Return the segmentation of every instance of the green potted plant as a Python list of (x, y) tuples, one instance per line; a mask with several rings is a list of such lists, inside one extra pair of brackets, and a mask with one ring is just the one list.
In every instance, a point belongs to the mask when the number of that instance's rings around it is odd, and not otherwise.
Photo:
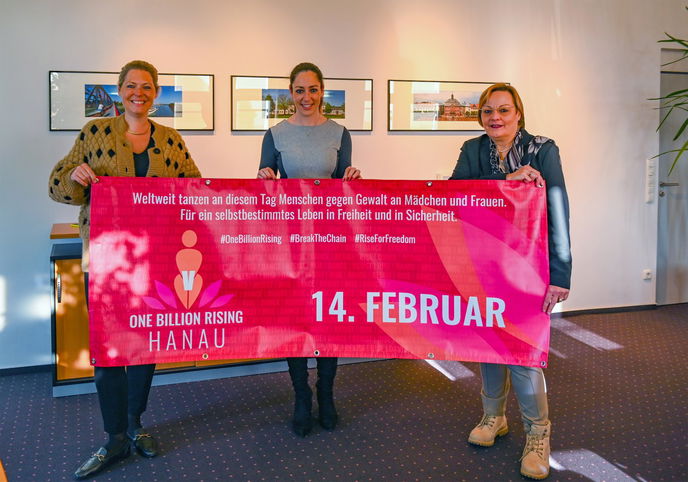
[[(650, 99), (660, 101), (660, 111), (663, 115), (661, 120), (657, 128), (657, 132), (669, 117), (674, 113), (686, 117), (673, 137), (673, 141), (678, 140), (688, 125), (688, 89), (682, 89), (670, 93), (660, 98)], [(688, 57), (688, 41), (677, 38), (665, 32), (667, 38), (657, 41), (660, 43), (668, 43), (673, 45), (679, 50), (680, 56), (678, 59), (662, 64), (662, 67), (682, 61)], [(661, 153), (654, 157), (662, 156), (663, 154), (676, 153), (673, 161), (669, 170), (670, 175), (679, 160), (688, 149), (688, 140), (686, 140), (680, 148), (669, 150)]]

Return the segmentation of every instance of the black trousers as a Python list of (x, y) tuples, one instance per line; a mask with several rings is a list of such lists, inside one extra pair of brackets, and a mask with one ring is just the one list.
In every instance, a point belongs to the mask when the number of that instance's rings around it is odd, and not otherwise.
[[(95, 382), (105, 431), (109, 434), (118, 434), (126, 431), (130, 420), (138, 422), (141, 415), (146, 409), (155, 368), (155, 364), (146, 364), (146, 365), (111, 367), (95, 367)], [(86, 287), (85, 292), (88, 303), (88, 272), (84, 276)]]
[(146, 408), (154, 371), (156, 364), (149, 364), (125, 367), (95, 367), (95, 382), (105, 431), (110, 434), (118, 434), (126, 431), (130, 420), (138, 421)]

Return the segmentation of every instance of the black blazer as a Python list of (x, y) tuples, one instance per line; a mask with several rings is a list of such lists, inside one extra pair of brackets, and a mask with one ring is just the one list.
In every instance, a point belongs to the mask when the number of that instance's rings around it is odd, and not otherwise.
[[(558, 148), (552, 140), (544, 144), (535, 156), (525, 154), (522, 164), (531, 166), (540, 172), (546, 182), (547, 196), (549, 257), (550, 271), (550, 284), (563, 288), (570, 289), (570, 283), (572, 263), (570, 248), (569, 217), (569, 203)], [(455, 180), (487, 179), (496, 180), (506, 180), (506, 174), (502, 173), (493, 174), (490, 162), (490, 141), (488, 135), (484, 135), (467, 141), (463, 144), (459, 158), (450, 179)], [(527, 144), (535, 137), (522, 129), (522, 143)]]

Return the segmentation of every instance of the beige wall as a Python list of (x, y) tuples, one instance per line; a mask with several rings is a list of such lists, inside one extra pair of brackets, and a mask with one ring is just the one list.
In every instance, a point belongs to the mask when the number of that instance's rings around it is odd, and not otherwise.
[(206, 177), (254, 177), (262, 138), (261, 134), (232, 134), (229, 129), (229, 75), (286, 75), (295, 62), (315, 61), (329, 77), (374, 78), (374, 132), (353, 134), (354, 162), (368, 178), (421, 179), (451, 173), (461, 144), (472, 135), (387, 133), (386, 129), (386, 80), (391, 79), (509, 81), (519, 88), (525, 103), (528, 130), (554, 138), (561, 148), (571, 200), (574, 265), (573, 292), (565, 310), (650, 304), (655, 303), (655, 283), (641, 280), (641, 270), (655, 267), (657, 204), (644, 204), (644, 161), (657, 152), (658, 142), (654, 128), (658, 117), (649, 98), (659, 94), (659, 40), (665, 30), (685, 37), (688, 17), (683, 0), (470, 0), (292, 1), (265, 0), (239, 1), (179, 0), (107, 3), (77, 0), (3, 0), (0, 9), (0, 104), (5, 121), (0, 132), (0, 219), (3, 229), (0, 239), (0, 368), (50, 363), (48, 283), (49, 225), (76, 219), (76, 209), (51, 202), (46, 195), (48, 170), (71, 146), (76, 133), (48, 132), (48, 70), (114, 71), (131, 58), (147, 58), (163, 72), (215, 73), (215, 132), (184, 134), (190, 149)]

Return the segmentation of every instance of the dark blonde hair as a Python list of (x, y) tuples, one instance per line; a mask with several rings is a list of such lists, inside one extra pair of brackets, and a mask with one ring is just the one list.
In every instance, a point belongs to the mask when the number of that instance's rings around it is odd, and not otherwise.
[(493, 92), (502, 91), (510, 93), (513, 99), (515, 108), (520, 115), (520, 119), (518, 124), (519, 128), (525, 128), (525, 118), (522, 100), (515, 87), (504, 83), (499, 83), (489, 86), (481, 95), (479, 101), (479, 111), (478, 121), (481, 126), (483, 126), (482, 117), (482, 109), (485, 104)]
[(142, 70), (147, 72), (151, 75), (156, 92), (159, 88), (158, 81), (158, 72), (156, 68), (151, 64), (145, 61), (141, 60), (133, 60), (124, 65), (119, 73), (118, 86), (120, 89), (124, 82), (129, 71), (134, 70)]
[(315, 64), (307, 62), (303, 62), (295, 66), (292, 70), (290, 74), (289, 90), (292, 91), (292, 85), (294, 81), (298, 74), (309, 71), (313, 72), (316, 76), (321, 86), (321, 89), (324, 90), (323, 76), (321, 71)]

